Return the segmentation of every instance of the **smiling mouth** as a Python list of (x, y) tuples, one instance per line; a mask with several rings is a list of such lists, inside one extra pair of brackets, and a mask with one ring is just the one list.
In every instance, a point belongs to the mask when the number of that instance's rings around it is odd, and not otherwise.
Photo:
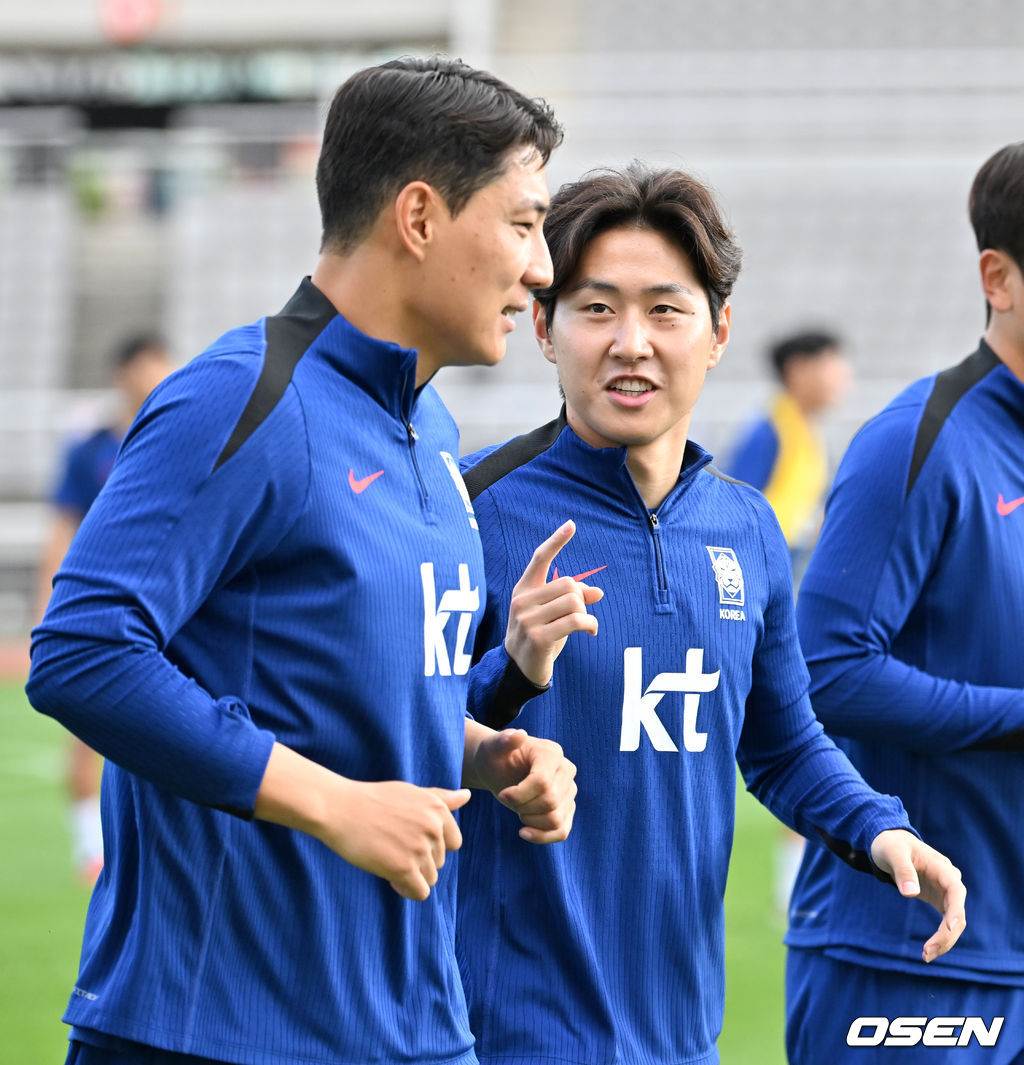
[(631, 380), (627, 381), (617, 381), (608, 386), (608, 390), (627, 396), (637, 396), (653, 390), (654, 386), (650, 382), (638, 380)]

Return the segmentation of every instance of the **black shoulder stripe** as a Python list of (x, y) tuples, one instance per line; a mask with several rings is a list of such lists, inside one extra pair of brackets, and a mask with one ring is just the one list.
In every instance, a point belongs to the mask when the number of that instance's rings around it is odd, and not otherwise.
[(263, 366), (257, 383), (241, 415), (214, 466), (215, 471), (235, 454), (268, 416), (284, 395), (299, 360), (315, 339), (336, 315), (337, 310), (307, 277), (279, 314), (266, 318), (266, 349)]
[(938, 374), (922, 414), (914, 444), (905, 497), (908, 497), (942, 428), (958, 401), (990, 372), (1001, 364), (999, 359), (983, 340), (977, 351), (958, 364)]
[(710, 464), (704, 467), (704, 471), (726, 482), (736, 484), (745, 484), (747, 483), (727, 475), (713, 465)]
[(465, 473), (463, 477), (472, 500), (496, 482), (514, 470), (528, 462), (551, 447), (567, 424), (564, 407), (558, 418), (537, 429), (513, 439), (487, 456)]

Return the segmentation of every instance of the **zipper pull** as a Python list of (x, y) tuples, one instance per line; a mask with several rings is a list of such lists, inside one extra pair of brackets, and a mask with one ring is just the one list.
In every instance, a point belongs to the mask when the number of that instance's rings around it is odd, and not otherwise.
[(659, 526), (659, 520), (657, 514), (653, 512), (649, 512), (648, 517), (652, 529), (657, 529)]
[(418, 440), (418, 435), (412, 423), (411, 422), (407, 424), (407, 432), (411, 443), (416, 443)]

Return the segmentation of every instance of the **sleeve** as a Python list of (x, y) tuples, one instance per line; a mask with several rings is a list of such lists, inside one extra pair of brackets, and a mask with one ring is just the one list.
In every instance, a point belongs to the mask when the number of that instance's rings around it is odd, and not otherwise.
[(118, 765), (182, 797), (250, 817), (274, 737), (254, 724), (242, 699), (223, 692), (219, 698), (179, 671), (165, 654), (169, 641), (205, 601), (214, 587), (228, 581), (251, 561), (268, 554), (291, 526), (303, 505), (309, 477), (308, 446), (301, 411), (291, 389), (237, 452), (217, 468), (217, 459), (252, 390), (260, 360), (201, 359), (172, 376), (148, 399), (128, 436), (104, 492), (90, 510), (56, 578), (53, 597), (41, 625), (33, 632), (32, 665), (27, 690), (31, 702)]
[(737, 751), (737, 760), (749, 791), (782, 821), (806, 837), (821, 840), (853, 868), (875, 873), (880, 879), (890, 879), (876, 870), (869, 857), (871, 843), (880, 832), (890, 829), (912, 829), (899, 799), (873, 791), (827, 735), (813, 713), (807, 692), (808, 679), (797, 639), (788, 551), (774, 516), (766, 504), (757, 508), (757, 520), (762, 530), (770, 590), (764, 621), (764, 633), (753, 659), (751, 690), (747, 701), (744, 724)]
[(725, 471), (729, 476), (746, 483), (762, 492), (768, 483), (779, 452), (779, 440), (774, 428), (768, 419), (762, 419), (749, 429), (739, 441), (732, 454)]
[(529, 700), (549, 690), (551, 684), (541, 687), (530, 681), (506, 652), (504, 642), (508, 605), (511, 594), (508, 559), (497, 506), (483, 493), (473, 501), (480, 531), (485, 563), (487, 590), (484, 615), (476, 634), (473, 666), (470, 672), (467, 711), (471, 717), (494, 729), (502, 729), (510, 724)]
[(941, 552), (947, 524), (956, 521), (957, 484), (938, 484), (934, 476), (926, 480), (929, 462), (908, 496), (906, 485), (920, 407), (891, 407), (863, 428), (842, 461), (827, 508), (822, 534), (803, 579), (797, 610), (799, 633), (810, 671), (812, 700), (817, 715), (831, 733), (856, 739), (894, 744), (911, 750), (941, 752), (979, 746), (1020, 745), (1024, 724), (1024, 691), (963, 683), (927, 673), (898, 658), (893, 648), (911, 613), (924, 593)]
[(536, 685), (524, 675), (515, 661), (509, 657), (503, 643), (486, 651), (471, 670), (467, 714), (485, 725), (496, 730), (501, 730), (513, 722), (527, 701), (550, 690), (550, 683), (543, 686)]

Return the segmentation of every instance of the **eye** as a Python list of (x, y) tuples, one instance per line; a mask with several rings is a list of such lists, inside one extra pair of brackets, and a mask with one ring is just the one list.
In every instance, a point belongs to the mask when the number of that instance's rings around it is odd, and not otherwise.
[(521, 229), (525, 232), (531, 231), (534, 227), (535, 223), (531, 221), (521, 221), (513, 223), (514, 226)]
[(651, 313), (662, 316), (678, 312), (678, 309), (672, 306), (664, 304), (654, 306)]
[(607, 305), (597, 302), (586, 304), (583, 308), (583, 310), (590, 313), (598, 314), (611, 313), (611, 309)]

